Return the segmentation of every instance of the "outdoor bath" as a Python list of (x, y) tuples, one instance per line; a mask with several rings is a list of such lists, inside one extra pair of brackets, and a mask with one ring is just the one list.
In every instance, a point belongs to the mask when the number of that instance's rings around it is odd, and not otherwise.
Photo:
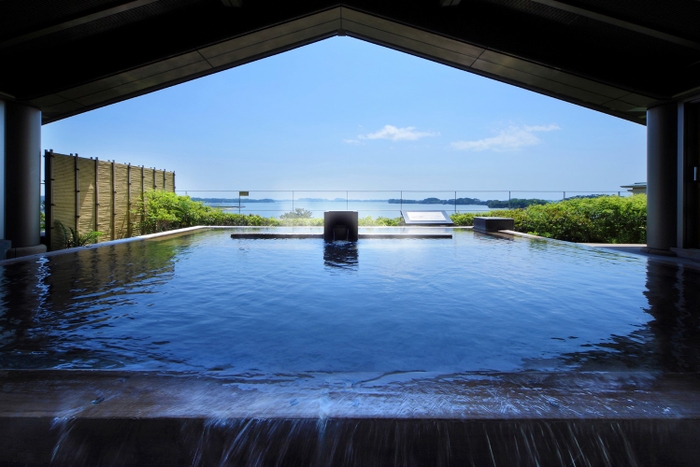
[(425, 228), (419, 232), (452, 232), (452, 238), (379, 239), (326, 243), (318, 239), (231, 239), (232, 232), (258, 229), (203, 229), (161, 238), (121, 242), (72, 252), (5, 262), (0, 266), (1, 463), (14, 465), (693, 465), (698, 454), (700, 338), (700, 271), (695, 267), (553, 241), (498, 237), (460, 229)]

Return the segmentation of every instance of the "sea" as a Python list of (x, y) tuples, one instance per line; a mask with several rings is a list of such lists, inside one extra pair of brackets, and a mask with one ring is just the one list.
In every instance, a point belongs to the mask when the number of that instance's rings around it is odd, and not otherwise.
[(235, 202), (222, 203), (204, 202), (209, 206), (218, 207), (229, 213), (256, 214), (265, 217), (279, 217), (286, 213), (301, 209), (311, 211), (313, 218), (322, 218), (325, 211), (346, 210), (358, 211), (358, 216), (361, 218), (369, 216), (394, 218), (402, 216), (401, 211), (444, 211), (449, 215), (456, 213), (473, 213), (484, 212), (492, 210), (485, 205), (424, 204), (414, 203), (394, 204), (387, 201), (335, 200), (278, 200), (266, 202), (250, 202), (243, 199), (240, 206)]

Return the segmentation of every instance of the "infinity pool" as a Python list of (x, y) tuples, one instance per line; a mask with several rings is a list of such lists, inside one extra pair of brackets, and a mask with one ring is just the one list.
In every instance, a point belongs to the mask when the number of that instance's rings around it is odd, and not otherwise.
[(412, 378), (478, 372), (646, 370), (669, 372), (694, 372), (700, 370), (700, 273), (694, 269), (629, 254), (598, 250), (561, 242), (497, 237), (456, 229), (452, 239), (368, 239), (357, 242), (328, 244), (316, 239), (231, 239), (231, 230), (216, 229), (170, 238), (128, 242), (0, 265), (0, 369), (96, 369), (155, 370), (253, 378), (284, 375), (337, 377), (351, 380), (382, 375), (408, 375)]

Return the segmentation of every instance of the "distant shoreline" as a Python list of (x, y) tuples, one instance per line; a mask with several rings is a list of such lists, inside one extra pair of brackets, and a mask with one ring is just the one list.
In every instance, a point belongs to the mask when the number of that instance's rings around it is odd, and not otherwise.
[[(269, 203), (379, 203), (391, 205), (415, 205), (468, 206), (485, 206), (491, 209), (518, 208), (522, 208), (533, 205), (539, 205), (548, 204), (555, 201), (539, 199), (525, 199), (515, 198), (508, 200), (482, 200), (475, 198), (465, 198), (449, 199), (427, 198), (421, 200), (407, 199), (373, 199), (369, 200), (334, 198), (336, 199), (313, 198), (281, 199), (275, 199), (267, 198), (259, 199), (247, 198), (192, 198), (193, 201), (198, 201), (210, 206), (215, 207), (218, 205), (226, 205), (226, 207), (235, 207), (238, 203), (242, 204)], [(589, 197), (606, 196), (604, 195), (593, 195)]]

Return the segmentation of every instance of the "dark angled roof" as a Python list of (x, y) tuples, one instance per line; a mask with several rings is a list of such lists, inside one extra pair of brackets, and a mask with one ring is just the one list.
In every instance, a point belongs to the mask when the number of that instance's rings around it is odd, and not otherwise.
[(445, 0), (157, 0), (0, 0), (0, 98), (12, 99), (39, 107), (46, 123), (245, 63), (339, 34), (349, 35), (575, 103), (632, 121), (645, 123), (645, 109), (657, 103), (699, 93), (700, 81), (700, 0)]

